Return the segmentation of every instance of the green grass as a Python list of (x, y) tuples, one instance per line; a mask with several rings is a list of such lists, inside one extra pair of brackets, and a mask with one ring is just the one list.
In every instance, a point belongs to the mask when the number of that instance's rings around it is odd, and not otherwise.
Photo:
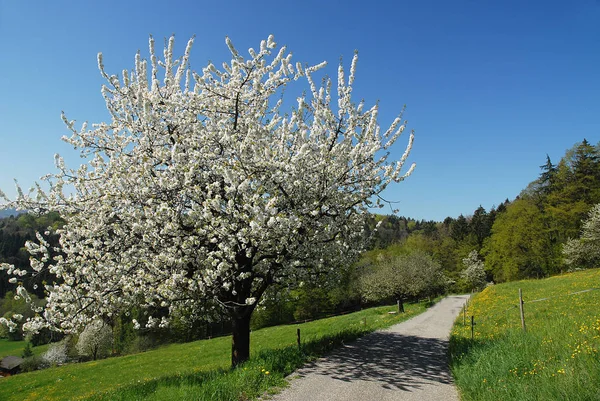
[[(473, 297), (469, 303), (467, 315), (475, 315), (475, 337), (472, 342), (470, 325), (463, 326), (462, 315), (457, 319), (450, 340), (451, 367), (463, 401), (530, 400), (600, 400), (600, 291), (596, 290), (572, 295), (568, 294), (592, 288), (600, 288), (600, 268), (553, 277), (542, 280), (528, 280), (489, 287)], [(523, 289), (524, 310), (527, 332), (522, 331), (518, 303), (518, 288)], [(551, 298), (538, 302), (529, 302), (542, 298)]]
[[(21, 357), (22, 354), (25, 347), (26, 341), (10, 341), (7, 339), (0, 339), (0, 359), (4, 358), (3, 357), (11, 355)], [(34, 355), (40, 355), (48, 349), (48, 345), (41, 345), (36, 347), (32, 347), (32, 351), (34, 352)]]
[[(425, 304), (406, 305), (406, 314), (396, 315), (387, 314), (395, 307), (380, 307), (349, 314), (296, 325), (286, 325), (257, 330), (251, 334), (251, 360), (236, 370), (229, 369), (231, 345), (230, 336), (184, 344), (174, 344), (144, 353), (79, 364), (75, 364), (13, 376), (0, 381), (0, 394), (3, 400), (68, 400), (77, 399), (110, 400), (239, 400), (252, 399), (285, 383), (284, 377), (307, 361), (325, 353), (347, 341), (351, 341), (368, 332), (408, 319), (425, 310)], [(301, 328), (302, 349), (298, 350), (296, 343), (296, 329)]]

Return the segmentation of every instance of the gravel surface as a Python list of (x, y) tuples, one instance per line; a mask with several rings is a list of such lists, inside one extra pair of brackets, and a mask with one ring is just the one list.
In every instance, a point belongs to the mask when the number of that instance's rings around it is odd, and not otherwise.
[(425, 312), (409, 320), (386, 329), (372, 333), (299, 370), (290, 376), (291, 382), (289, 387), (279, 394), (267, 399), (274, 401), (346, 401), (357, 400), (364, 401), (373, 400), (382, 401), (393, 400), (458, 401), (459, 397), (448, 368), (447, 353), (449, 334), (454, 320), (469, 296), (451, 296), (444, 299)]

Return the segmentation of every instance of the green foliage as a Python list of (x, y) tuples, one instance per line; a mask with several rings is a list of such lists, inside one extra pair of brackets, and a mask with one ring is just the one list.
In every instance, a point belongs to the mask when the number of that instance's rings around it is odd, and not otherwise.
[[(593, 265), (596, 259), (583, 260), (586, 255), (593, 255), (588, 250), (582, 252), (581, 241), (569, 240), (580, 236), (582, 225), (592, 207), (600, 201), (600, 145), (594, 146), (584, 139), (565, 152), (565, 156), (555, 165), (547, 154), (538, 178), (532, 181), (513, 202), (506, 200), (488, 211), (480, 206), (469, 216), (448, 217), (441, 223), (378, 216), (373, 220), (381, 222), (383, 239), (376, 239), (375, 243), (382, 246), (363, 256), (360, 263), (374, 266), (377, 255), (407, 254), (414, 250), (425, 252), (441, 265), (444, 273), (455, 282), (451, 290), (461, 292), (472, 288), (466, 279), (462, 261), (474, 249), (485, 257), (488, 279), (501, 282), (530, 277), (542, 278), (561, 272), (574, 266), (570, 261), (578, 249), (577, 267)], [(395, 229), (394, 221), (407, 222), (396, 234), (389, 231)], [(567, 259), (563, 259), (563, 247), (571, 250), (564, 254)]]
[(380, 253), (374, 263), (364, 264), (362, 268), (362, 274), (359, 280), (360, 291), (364, 299), (369, 302), (383, 302), (391, 300), (416, 299), (420, 297), (430, 297), (443, 293), (447, 282), (440, 265), (427, 253), (417, 250), (407, 254), (395, 255)]
[(44, 362), (42, 357), (38, 355), (34, 355), (23, 359), (24, 360), (20, 366), (20, 371), (23, 373), (32, 372), (36, 370), (42, 369), (44, 365)]
[(296, 309), (295, 298), (290, 291), (279, 290), (272, 288), (266, 292), (252, 315), (251, 322), (251, 328), (254, 330), (266, 327), (274, 326), (294, 321), (294, 313)]
[(460, 241), (464, 239), (469, 233), (469, 226), (467, 221), (465, 217), (461, 214), (457, 219), (452, 222), (451, 227), (451, 234), (452, 238), (456, 241)]
[(327, 289), (314, 285), (310, 285), (295, 291), (296, 297), (294, 316), (294, 320), (299, 321), (313, 319), (320, 316), (324, 316), (332, 313), (334, 309), (328, 294)]
[(26, 358), (34, 356), (31, 344), (31, 342), (27, 341), (21, 355), (22, 358)]
[[(321, 285), (317, 284), (318, 279), (311, 283), (304, 283), (296, 289), (274, 287), (266, 292), (256, 310), (254, 311), (251, 322), (251, 328), (256, 329), (296, 321), (311, 320), (342, 312), (347, 312), (359, 309), (361, 301), (358, 289), (356, 266), (348, 266), (339, 270), (337, 282), (326, 282)], [(370, 252), (375, 253), (380, 252), (376, 250)]]
[(414, 221), (405, 218), (392, 215), (391, 216), (377, 215), (373, 215), (373, 217), (369, 222), (369, 231), (373, 232), (377, 224), (379, 225), (373, 239), (371, 246), (376, 249), (381, 248), (385, 248), (400, 240), (408, 235), (409, 224), (414, 225)]
[(486, 242), (483, 250), (487, 267), (493, 275), (494, 281), (499, 282), (509, 281), (529, 277), (541, 277), (554, 272), (552, 261), (548, 256), (548, 251), (550, 244), (545, 233), (543, 217), (540, 211), (532, 202), (521, 199), (513, 202), (507, 207), (507, 211), (497, 218), (492, 228), (492, 235)]
[[(113, 337), (113, 350), (116, 355), (123, 355), (132, 351), (132, 346), (134, 343), (138, 334), (133, 326), (131, 312), (129, 315), (121, 314), (115, 318), (112, 323)], [(175, 319), (173, 323), (175, 327), (179, 324), (179, 320)]]
[(482, 206), (479, 206), (475, 211), (469, 223), (469, 232), (474, 236), (478, 246), (479, 250), (483, 245), (484, 240), (491, 235), (491, 229), (493, 222), (490, 216)]

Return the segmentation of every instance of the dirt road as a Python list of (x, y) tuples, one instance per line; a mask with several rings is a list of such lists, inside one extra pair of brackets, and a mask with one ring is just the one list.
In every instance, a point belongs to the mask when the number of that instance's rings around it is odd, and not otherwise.
[(274, 401), (364, 401), (375, 400), (379, 401), (396, 400), (455, 401), (459, 399), (447, 365), (447, 351), (449, 334), (454, 320), (469, 296), (452, 296), (444, 299), (422, 314), (388, 329), (372, 333), (303, 368), (291, 376), (291, 386), (270, 399)]

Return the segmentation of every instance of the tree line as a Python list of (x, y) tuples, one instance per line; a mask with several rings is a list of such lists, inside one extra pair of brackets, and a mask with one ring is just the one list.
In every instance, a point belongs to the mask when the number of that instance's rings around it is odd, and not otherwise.
[[(400, 313), (403, 302), (427, 298), (448, 292), (463, 292), (481, 288), (491, 282), (500, 282), (526, 278), (540, 278), (559, 273), (573, 267), (589, 267), (598, 260), (564, 256), (564, 244), (578, 237), (589, 213), (600, 200), (600, 148), (584, 140), (572, 147), (556, 165), (547, 156), (539, 175), (512, 201), (507, 199), (489, 210), (480, 206), (469, 216), (448, 217), (442, 221), (428, 221), (393, 215), (371, 215), (364, 232), (371, 238), (369, 250), (361, 254), (354, 263), (338, 267), (337, 280), (309, 280), (291, 285), (284, 283), (274, 285), (267, 290), (252, 317), (252, 329), (274, 325), (317, 318), (379, 304), (397, 302)], [(143, 322), (146, 316), (140, 308), (113, 316), (107, 327), (111, 328), (110, 353), (101, 355), (120, 354), (146, 349), (165, 342), (188, 341), (225, 334), (232, 330), (228, 319), (215, 320), (189, 319), (184, 313), (175, 317), (168, 328), (134, 330), (135, 321)], [(36, 233), (59, 228), (65, 221), (56, 213), (36, 215), (27, 213), (0, 219), (0, 262), (12, 263), (16, 268), (31, 270), (25, 242), (36, 238)], [(13, 300), (16, 285), (5, 271), (0, 271), (0, 315), (7, 317), (17, 313), (27, 317), (33, 313), (22, 300)], [(23, 276), (24, 285), (30, 293), (39, 298), (38, 304), (43, 305), (45, 296), (44, 285), (55, 282), (56, 277), (45, 270), (41, 273)], [(35, 345), (62, 337), (46, 331), (30, 339)], [(23, 338), (21, 330), (11, 333), (4, 329), (0, 335), (16, 340)], [(57, 235), (48, 237), (52, 247), (58, 245)], [(154, 316), (168, 313), (156, 307)]]
[[(335, 282), (319, 285), (308, 282), (288, 288), (276, 286), (267, 294), (254, 319), (254, 327), (290, 321), (309, 319), (354, 308), (370, 301), (381, 301), (372, 291), (361, 287), (367, 286), (365, 277), (372, 276), (377, 269), (385, 271), (405, 256), (420, 252), (422, 258), (429, 258), (445, 276), (445, 285), (433, 284), (439, 293), (442, 288), (458, 292), (470, 289), (470, 284), (464, 274), (466, 267), (464, 260), (474, 251), (485, 264), (487, 282), (499, 282), (528, 278), (538, 278), (562, 272), (568, 268), (561, 250), (567, 239), (578, 237), (587, 214), (600, 199), (600, 148), (584, 140), (566, 151), (565, 155), (555, 165), (548, 155), (540, 168), (540, 174), (513, 200), (506, 199), (488, 211), (480, 206), (469, 216), (448, 217), (441, 222), (414, 219), (395, 215), (372, 215), (365, 232), (372, 236), (370, 250), (363, 254), (353, 266), (342, 267), (343, 272)], [(25, 241), (35, 239), (35, 231), (44, 231), (49, 226), (59, 227), (63, 220), (55, 213), (38, 216), (27, 214), (0, 219), (0, 259), (23, 269), (29, 267), (29, 255), (24, 247)], [(43, 299), (43, 285), (50, 277), (36, 275), (25, 285), (29, 291)], [(14, 289), (5, 271), (0, 271), (0, 297)], [(412, 289), (413, 297), (426, 294)], [(388, 275), (403, 276), (398, 271)]]
[(540, 174), (513, 200), (506, 199), (488, 211), (480, 206), (469, 216), (448, 217), (441, 222), (431, 221), (417, 221), (395, 216), (376, 216), (374, 221), (381, 221), (379, 232), (372, 251), (362, 256), (362, 260), (375, 258), (379, 255), (410, 253), (418, 250), (431, 256), (441, 267), (452, 283), (450, 289), (458, 292), (467, 290), (470, 284), (465, 278), (466, 266), (473, 263), (463, 261), (470, 256), (478, 258), (485, 266), (487, 282), (502, 282), (528, 278), (540, 278), (563, 272), (574, 267), (590, 267), (590, 262), (573, 266), (563, 251), (568, 240), (579, 237), (584, 223), (593, 207), (600, 202), (600, 146), (591, 144), (585, 139), (566, 151), (565, 155), (555, 165), (548, 155), (540, 168)]

